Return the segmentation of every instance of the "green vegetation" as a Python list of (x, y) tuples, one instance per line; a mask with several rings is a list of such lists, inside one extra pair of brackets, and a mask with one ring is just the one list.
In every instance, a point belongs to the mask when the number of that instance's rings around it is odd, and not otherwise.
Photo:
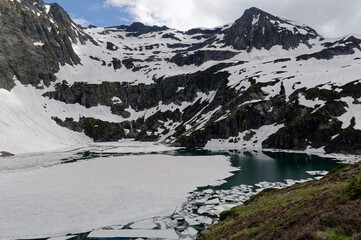
[(343, 165), (331, 172), (322, 179), (295, 185), (291, 187), (283, 189), (267, 189), (254, 196), (242, 205), (222, 213), (218, 224), (214, 225), (202, 232), (197, 239), (201, 240), (224, 239), (234, 240), (249, 239), (293, 239), (297, 240), (306, 239), (313, 239), (317, 240), (330, 239), (361, 239), (361, 163), (353, 165)]
[(338, 231), (334, 229), (326, 229), (325, 231), (321, 231), (317, 233), (317, 239), (324, 240), (322, 239), (333, 240), (352, 240), (355, 238), (350, 237), (345, 234)]
[(357, 198), (361, 197), (361, 174), (357, 175), (359, 176), (353, 177), (352, 178), (350, 184), (345, 188), (344, 193), (348, 195), (353, 199), (357, 199)]

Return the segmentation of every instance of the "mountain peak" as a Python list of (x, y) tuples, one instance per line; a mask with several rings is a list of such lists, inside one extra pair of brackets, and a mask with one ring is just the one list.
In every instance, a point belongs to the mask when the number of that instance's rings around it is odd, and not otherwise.
[(251, 8), (245, 10), (241, 18), (237, 20), (237, 21), (241, 19), (245, 20), (249, 20), (248, 21), (252, 19), (252, 20), (256, 18), (256, 19), (263, 18), (270, 19), (268, 20), (279, 18), (277, 17), (276, 17), (271, 14), (260, 9), (255, 7), (251, 7)]
[(231, 28), (227, 30), (225, 39), (226, 45), (232, 46), (238, 50), (244, 50), (251, 51), (253, 48), (260, 49), (264, 48), (268, 50), (276, 45), (280, 45), (285, 49), (293, 49), (298, 47), (302, 43), (311, 46), (308, 42), (309, 40), (314, 39), (320, 36), (315, 30), (307, 26), (274, 16), (256, 7), (246, 9), (242, 17), (235, 21)]
[(250, 8), (245, 10), (244, 14), (243, 15), (251, 14), (255, 15), (253, 14), (268, 14), (268, 13), (256, 7), (252, 7)]

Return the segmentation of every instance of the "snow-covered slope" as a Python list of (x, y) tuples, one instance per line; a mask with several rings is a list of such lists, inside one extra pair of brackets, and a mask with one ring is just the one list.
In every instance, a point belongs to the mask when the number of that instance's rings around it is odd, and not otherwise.
[[(14, 153), (34, 152), (47, 151), (63, 148), (73, 145), (80, 145), (90, 143), (91, 139), (82, 134), (69, 131), (65, 131), (53, 121), (50, 120), (53, 114), (62, 114), (65, 109), (57, 106), (59, 104), (54, 101), (50, 101), (42, 97), (38, 90), (32, 87), (27, 87), (22, 85), (16, 80), (17, 86), (10, 92), (0, 88), (0, 102), (1, 106), (0, 115), (0, 146), (5, 150)], [(72, 110), (77, 111), (73, 107)]]
[[(47, 18), (45, 29), (52, 27), (53, 30), (34, 39), (29, 47), (37, 53), (46, 52), (48, 47), (59, 58), (58, 69), (50, 69), (55, 77), (41, 78), (45, 74), (30, 75), (33, 80), (27, 81), (27, 75), (17, 70), (26, 63), (21, 62), (9, 70), (20, 81), (12, 81), (17, 85), (9, 91), (1, 90), (1, 103), (4, 107), (0, 111), (1, 145), (4, 151), (21, 152), (42, 150), (91, 141), (85, 134), (96, 141), (112, 141), (124, 138), (158, 141), (182, 146), (193, 147), (224, 145), (240, 148), (272, 148), (359, 153), (361, 144), (359, 139), (361, 127), (360, 108), (361, 69), (360, 36), (347, 36), (336, 39), (325, 39), (310, 27), (277, 17), (256, 8), (247, 9), (243, 16), (234, 23), (212, 29), (194, 29), (184, 32), (165, 27), (151, 26), (135, 23), (129, 26), (118, 26), (107, 28), (90, 27), (85, 29), (55, 16), (67, 16), (53, 5), (46, 5), (42, 1), (28, 0), (22, 2), (8, 0), (6, 8), (20, 6), (36, 20), (37, 16)], [(53, 38), (68, 48), (67, 52), (61, 52), (52, 42)], [(24, 33), (25, 44), (31, 40)], [(50, 70), (42, 67), (42, 73)], [(70, 36), (64, 38), (66, 31)], [(3, 59), (11, 63), (12, 59)], [(38, 6), (35, 10), (30, 6)]]

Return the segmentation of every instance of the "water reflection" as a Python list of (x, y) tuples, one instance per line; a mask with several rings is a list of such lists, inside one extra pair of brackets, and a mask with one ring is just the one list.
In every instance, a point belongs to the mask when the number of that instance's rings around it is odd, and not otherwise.
[(323, 158), (318, 156), (298, 153), (274, 152), (256, 151), (247, 151), (243, 152), (231, 153), (231, 160), (232, 166), (240, 168), (241, 170), (235, 173), (235, 175), (225, 180), (228, 182), (216, 188), (217, 189), (226, 189), (243, 184), (252, 185), (263, 181), (274, 182), (284, 181), (286, 179), (292, 179), (297, 180), (310, 178), (310, 175), (305, 171), (313, 171), (324, 170), (329, 171), (339, 165), (335, 159), (327, 158)]

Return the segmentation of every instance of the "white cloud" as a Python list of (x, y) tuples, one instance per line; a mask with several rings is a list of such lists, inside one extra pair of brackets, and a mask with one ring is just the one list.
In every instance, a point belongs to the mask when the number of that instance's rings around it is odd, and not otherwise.
[(89, 26), (90, 24), (90, 22), (84, 19), (80, 18), (73, 18), (72, 20), (77, 24), (82, 26), (85, 27)]
[(332, 37), (344, 35), (353, 32), (361, 32), (359, 25), (361, 18), (361, 0), (345, 0), (341, 1), (337, 0), (274, 0), (204, 0), (104, 0), (106, 6), (115, 6), (128, 13), (134, 18), (134, 21), (139, 21), (149, 25), (165, 25), (182, 30), (185, 30), (196, 27), (213, 27), (232, 22), (242, 15), (244, 10), (254, 6), (281, 17), (297, 21), (308, 25), (314, 28), (320, 33), (328, 37)]
[(70, 16), (74, 23), (75, 23), (83, 27), (88, 27), (91, 23), (91, 22), (83, 18), (81, 18), (77, 17), (74, 13), (69, 13)]

